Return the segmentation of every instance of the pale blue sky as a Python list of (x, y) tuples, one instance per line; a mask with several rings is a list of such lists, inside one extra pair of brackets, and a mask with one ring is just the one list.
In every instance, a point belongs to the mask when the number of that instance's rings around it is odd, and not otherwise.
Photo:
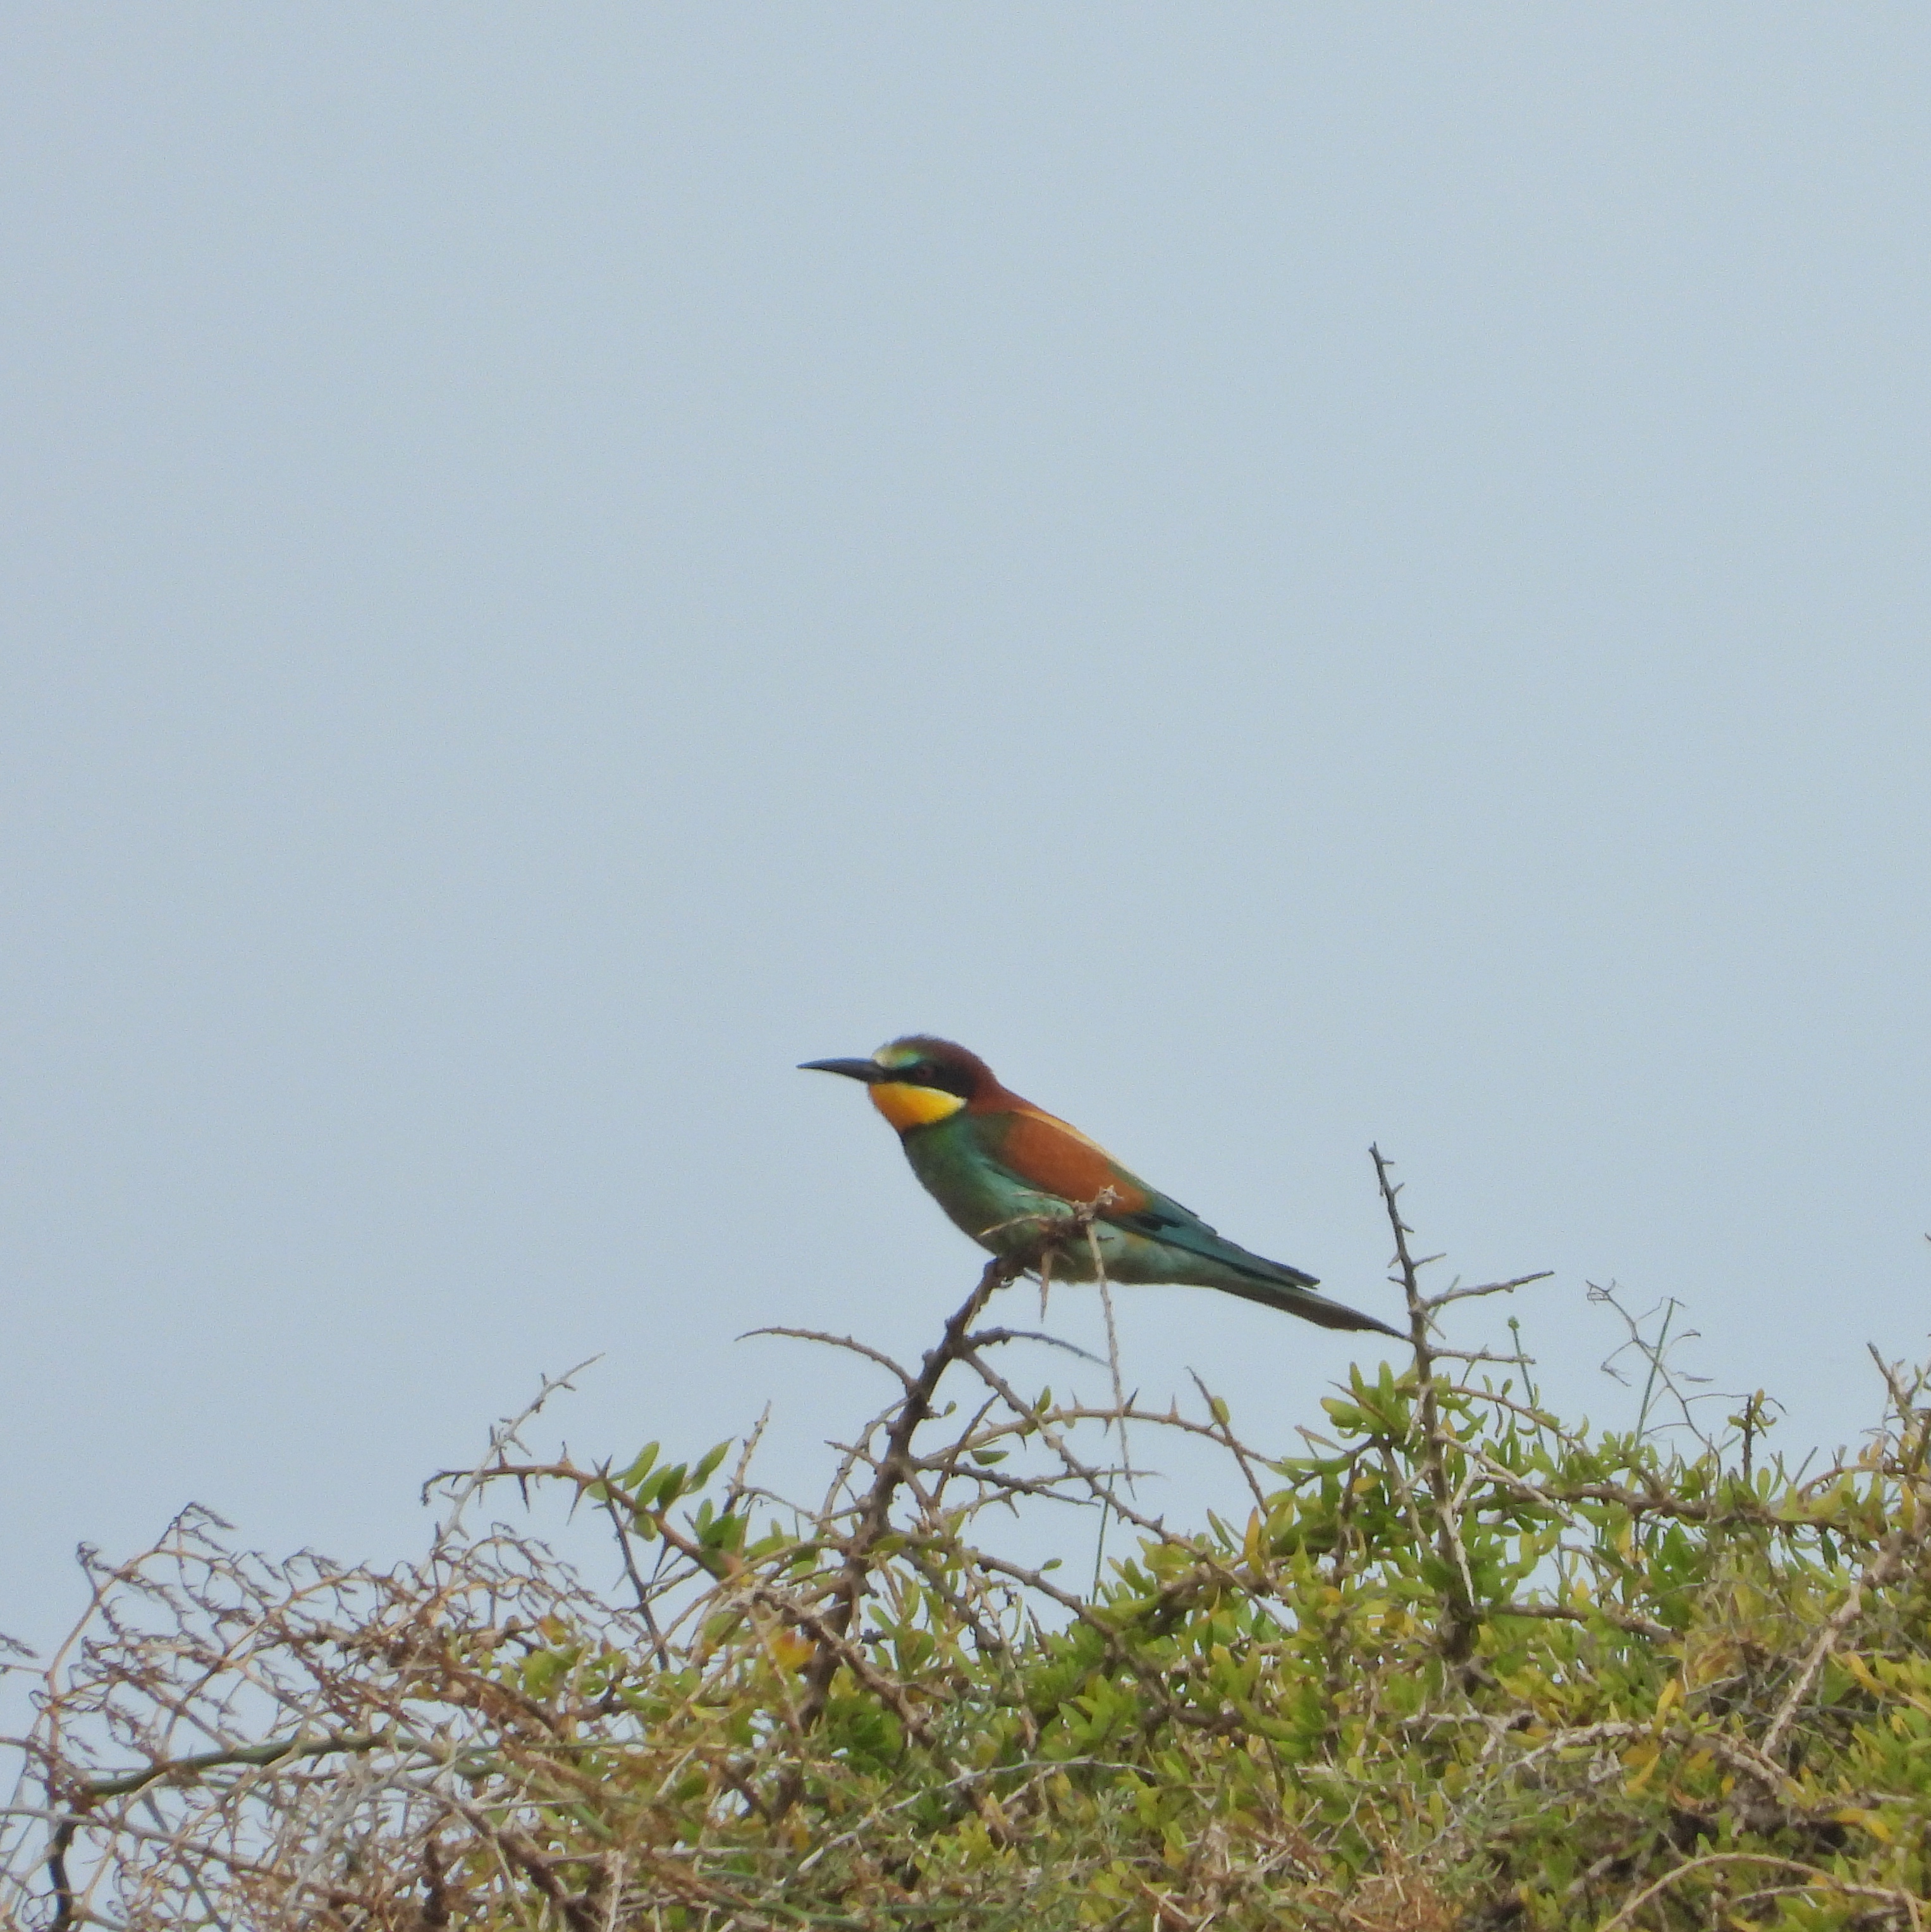
[[(1561, 1400), (1611, 1411), (1586, 1279), (1688, 1301), (1708, 1373), (1784, 1398), (1791, 1445), (1855, 1436), (1876, 1402), (1864, 1344), (1918, 1354), (1931, 1322), (1928, 1024), (1930, 15), (1753, 3), (1745, 7), (7, 8), (0, 18), (3, 902), (0, 1626), (43, 1641), (77, 1600), (73, 1544), (129, 1550), (193, 1498), (268, 1546), (392, 1556), (421, 1534), (416, 1486), (555, 1368), (602, 1352), (562, 1425), (584, 1454), (709, 1443), (775, 1405), (769, 1479), (808, 1491), (877, 1382), (739, 1331), (783, 1320), (921, 1347), (976, 1268), (854, 1089), (792, 1068), (916, 1028), (952, 1034), (1236, 1237), (1387, 1312), (1369, 1140), (1399, 1158), (1423, 1240), (1468, 1274), (1558, 1270), (1519, 1311)], [(1288, 1448), (1357, 1345), (1210, 1294), (1123, 1295), (1126, 1378), (1160, 1398), (1198, 1367), (1264, 1445)]]

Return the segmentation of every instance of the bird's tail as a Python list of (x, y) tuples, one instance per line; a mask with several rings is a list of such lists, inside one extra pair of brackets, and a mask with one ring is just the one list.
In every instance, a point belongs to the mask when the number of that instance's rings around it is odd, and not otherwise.
[(1328, 1329), (1376, 1332), (1402, 1341), (1409, 1339), (1402, 1331), (1371, 1316), (1333, 1301), (1316, 1291), (1317, 1277), (1240, 1246), (1180, 1209), (1171, 1211), (1157, 1234), (1168, 1257), (1186, 1262), (1184, 1268), (1159, 1277), (1210, 1286), (1295, 1316)]
[[(1411, 1339), (1402, 1331), (1374, 1317), (1334, 1301), (1299, 1282), (1255, 1278), (1224, 1279), (1213, 1284), (1224, 1291), (1301, 1318), (1331, 1330), (1375, 1332), (1403, 1341)], [(1291, 1272), (1284, 1268), (1281, 1271), (1284, 1276)]]

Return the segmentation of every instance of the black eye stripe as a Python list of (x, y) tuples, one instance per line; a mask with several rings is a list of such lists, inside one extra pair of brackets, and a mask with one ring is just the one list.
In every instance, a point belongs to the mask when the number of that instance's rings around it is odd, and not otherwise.
[(889, 1078), (895, 1082), (920, 1086), (946, 1092), (963, 1099), (970, 1099), (973, 1089), (973, 1077), (966, 1070), (929, 1063), (915, 1063), (907, 1066), (890, 1070)]

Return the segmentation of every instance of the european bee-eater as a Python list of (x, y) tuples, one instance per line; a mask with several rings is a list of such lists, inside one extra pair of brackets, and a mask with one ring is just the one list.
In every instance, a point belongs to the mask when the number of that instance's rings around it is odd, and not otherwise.
[[(1109, 1282), (1193, 1284), (1219, 1289), (1335, 1329), (1375, 1331), (1405, 1340), (1397, 1329), (1315, 1293), (1316, 1277), (1255, 1254), (1224, 1238), (1195, 1214), (1144, 1183), (1082, 1132), (1003, 1087), (983, 1060), (958, 1045), (928, 1036), (893, 1040), (871, 1057), (804, 1062), (803, 1069), (838, 1073), (865, 1083), (874, 1106), (896, 1130), (915, 1174), (957, 1226), (989, 1251), (1074, 1281), (1095, 1279), (1094, 1249)], [(1089, 1232), (1073, 1219), (1076, 1210), (1094, 1204)]]

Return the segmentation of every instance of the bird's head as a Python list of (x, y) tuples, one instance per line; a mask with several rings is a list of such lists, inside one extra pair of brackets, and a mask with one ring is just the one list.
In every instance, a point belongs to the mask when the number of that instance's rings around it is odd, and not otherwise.
[(911, 1036), (890, 1042), (868, 1058), (837, 1058), (802, 1064), (803, 1070), (835, 1072), (866, 1084), (873, 1104), (901, 1133), (946, 1119), (976, 1100), (1002, 1091), (991, 1070), (976, 1055), (953, 1042), (928, 1036)]

